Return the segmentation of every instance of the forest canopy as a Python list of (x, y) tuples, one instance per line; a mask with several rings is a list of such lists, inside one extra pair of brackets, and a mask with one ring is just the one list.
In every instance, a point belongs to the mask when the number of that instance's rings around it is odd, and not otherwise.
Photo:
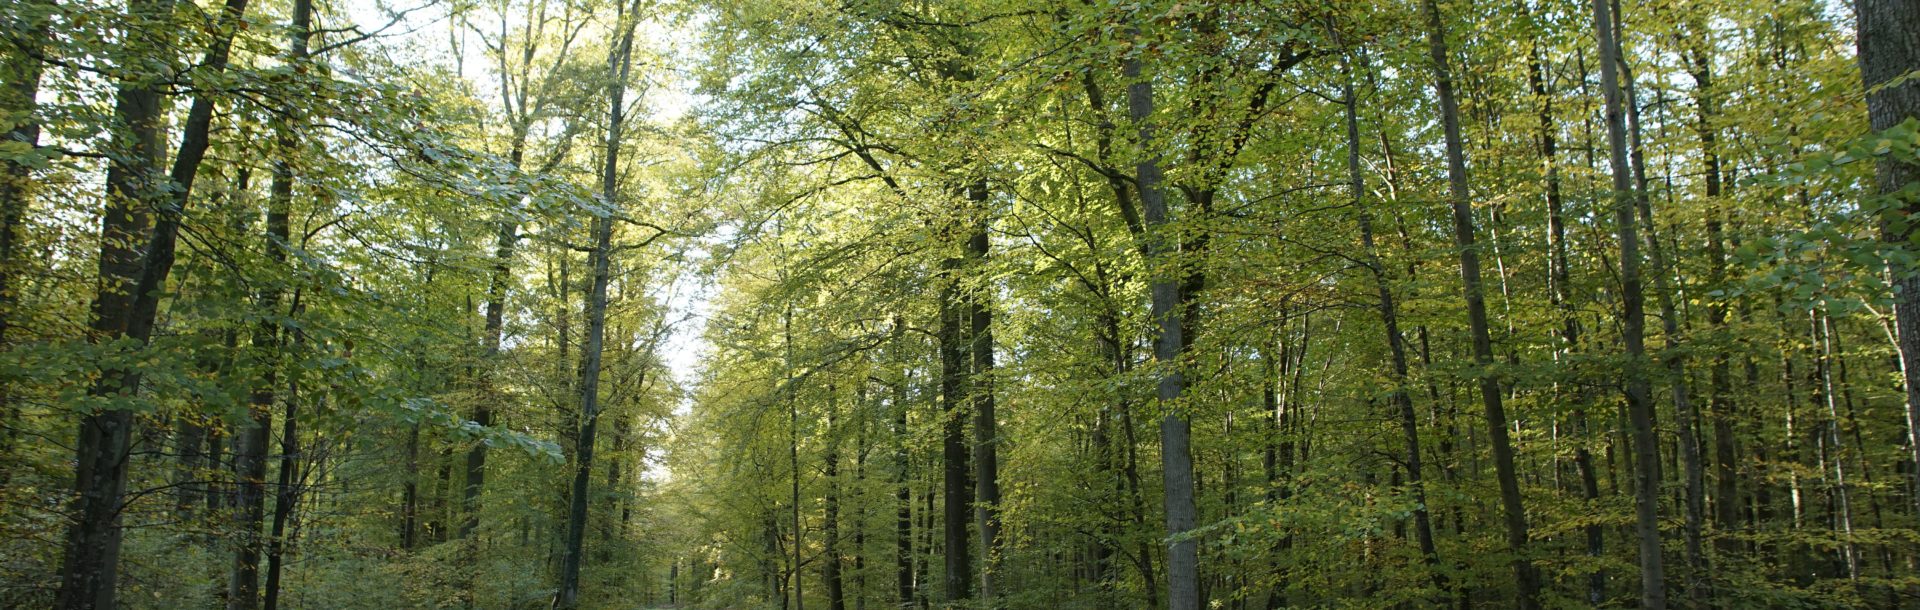
[(1910, 0), (1271, 1), (1169, 0), (11, 0), (0, 9), (0, 608), (136, 608), (974, 608), (1920, 608), (1920, 7)]

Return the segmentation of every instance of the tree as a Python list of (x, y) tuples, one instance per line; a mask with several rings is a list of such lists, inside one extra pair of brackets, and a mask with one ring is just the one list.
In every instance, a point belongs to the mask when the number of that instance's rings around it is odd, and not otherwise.
[[(1882, 133), (1920, 117), (1920, 85), (1903, 77), (1920, 65), (1915, 49), (1916, 23), (1920, 23), (1920, 12), (1910, 3), (1874, 0), (1856, 2), (1859, 61), (1866, 97), (1870, 129)], [(1895, 308), (1903, 384), (1906, 389), (1907, 446), (1911, 451), (1916, 473), (1920, 473), (1920, 405), (1920, 352), (1920, 275), (1904, 269), (1901, 259), (1895, 259)], [(1908, 189), (1920, 179), (1920, 172), (1909, 159), (1887, 156), (1875, 161), (1875, 187), (1877, 196), (1893, 199), (1885, 204), (1891, 217), (1883, 226), (1884, 239), (1903, 249), (1913, 242), (1913, 224), (1901, 221), (1901, 215), (1912, 216), (1917, 210)]]
[(1664, 575), (1658, 519), (1660, 468), (1650, 387), (1643, 365), (1646, 361), (1644, 342), (1644, 295), (1640, 279), (1635, 190), (1629, 168), (1623, 98), (1619, 82), (1612, 10), (1605, 2), (1594, 2), (1594, 25), (1599, 46), (1603, 91), (1605, 95), (1610, 164), (1612, 171), (1612, 194), (1620, 254), (1620, 276), (1622, 296), (1623, 339), (1627, 362), (1623, 385), (1632, 427), (1636, 517), (1641, 585), (1641, 607), (1664, 608), (1666, 604)]
[(573, 462), (575, 472), (571, 490), (564, 551), (555, 608), (572, 609), (579, 604), (580, 575), (594, 444), (600, 412), (600, 382), (606, 330), (614, 213), (619, 196), (620, 151), (623, 133), (625, 87), (631, 72), (634, 31), (640, 18), (641, 1), (636, 0), (617, 15), (619, 40), (608, 55), (607, 74), (609, 91), (606, 140), (599, 198), (601, 209), (593, 210), (590, 233), (592, 244), (589, 248), (590, 286), (587, 291), (585, 312), (587, 325), (580, 366), (579, 428)]
[(1449, 56), (1446, 29), (1435, 0), (1424, 0), (1430, 55), (1436, 76), (1435, 85), (1445, 138), (1449, 197), (1475, 365), (1481, 369), (1477, 376), (1505, 519), (1506, 538), (1521, 608), (1533, 608), (1538, 606), (1538, 578), (1526, 554), (1529, 543), (1526, 513), (1521, 495), (1500, 382), (1494, 369), (1494, 356), (1489, 331), (1464, 148)]
[[(1196, 610), (1202, 606), (1199, 588), (1197, 542), (1186, 537), (1196, 524), (1190, 423), (1177, 404), (1186, 388), (1184, 374), (1180, 369), (1187, 344), (1183, 338), (1182, 297), (1178, 278), (1158, 277), (1151, 282), (1152, 316), (1157, 327), (1153, 353), (1159, 367), (1156, 396), (1167, 413), (1160, 422), (1166, 530), (1171, 543), (1168, 562), (1169, 608), (1173, 610)], [(1155, 111), (1152, 80), (1142, 76), (1144, 61), (1132, 56), (1124, 63), (1123, 76), (1131, 81), (1127, 89), (1128, 116), (1135, 124), (1142, 157), (1135, 165), (1135, 175), (1144, 221), (1149, 233), (1144, 251), (1150, 261), (1173, 255), (1165, 240), (1169, 214), (1161, 184), (1163, 175), (1158, 154), (1152, 148), (1154, 142), (1152, 120)], [(1138, 24), (1133, 26), (1134, 44), (1144, 44)]]
[[(1699, 607), (1899, 607), (1913, 583), (1916, 454), (1906, 373), (1913, 114), (1886, 110), (1910, 91), (1901, 7), (1868, 3), (1851, 18), (1816, 2), (1392, 4), (1124, 3), (524, 0), (354, 8), (329, 2), (84, 4), (33, 0), (0, 12), (0, 539), (0, 607), (592, 607), (596, 605), (819, 608), (958, 605), (1000, 609), (1124, 607), (1660, 606), (1671, 595)], [(1664, 551), (1686, 559), (1669, 580)]]

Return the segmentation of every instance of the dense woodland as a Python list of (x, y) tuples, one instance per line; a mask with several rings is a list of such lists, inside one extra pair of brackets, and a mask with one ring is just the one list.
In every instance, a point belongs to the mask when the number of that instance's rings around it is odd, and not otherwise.
[(1910, 0), (1297, 1), (1293, 0), (8, 0), (0, 10), (0, 496), (0, 608), (132, 608), (851, 608), (1920, 608), (1920, 3)]

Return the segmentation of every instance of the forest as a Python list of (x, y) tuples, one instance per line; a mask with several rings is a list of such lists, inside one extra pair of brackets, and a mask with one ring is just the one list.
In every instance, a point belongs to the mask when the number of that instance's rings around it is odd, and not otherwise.
[(0, 581), (0, 609), (751, 609), (1920, 608), (1920, 1), (1874, 0), (8, 0), (0, 3)]

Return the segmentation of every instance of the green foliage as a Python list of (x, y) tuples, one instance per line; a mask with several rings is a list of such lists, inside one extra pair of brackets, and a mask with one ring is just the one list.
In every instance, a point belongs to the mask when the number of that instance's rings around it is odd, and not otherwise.
[[(1672, 305), (1645, 338), (1660, 366), (1624, 354), (1623, 295), (1591, 7), (1584, 3), (1448, 3), (1438, 8), (1451, 45), (1495, 362), (1472, 357), (1423, 12), (1411, 3), (1133, 1), (510, 0), (391, 6), (321, 0), (310, 59), (286, 56), (293, 0), (258, 0), (230, 32), (213, 2), (17, 2), (0, 13), (0, 221), (0, 607), (51, 607), (76, 504), (77, 422), (131, 416), (118, 603), (136, 609), (222, 606), (236, 556), (256, 546), (280, 552), (282, 608), (548, 608), (557, 591), (573, 479), (587, 476), (583, 585), (589, 607), (828, 607), (831, 582), (859, 607), (1138, 608), (1167, 602), (1169, 546), (1198, 542), (1204, 593), (1215, 607), (1495, 607), (1515, 604), (1514, 559), (1539, 569), (1545, 608), (1629, 607), (1639, 583), (1630, 455), (1620, 384), (1632, 372), (1653, 380), (1663, 480), (1656, 482), (1670, 597), (1691, 607), (1900, 607), (1915, 587), (1920, 518), (1897, 314), (1920, 267), (1920, 182), (1886, 182), (1920, 164), (1920, 118), (1870, 131), (1866, 96), (1912, 86), (1915, 71), (1864, 91), (1850, 14), (1823, 3), (1641, 0), (1619, 6), (1642, 218), (1648, 294)], [(144, 252), (162, 214), (179, 214), (181, 236), (149, 341), (100, 330), (96, 304), (114, 299), (117, 248)], [(595, 461), (581, 473), (581, 374), (595, 226), (613, 226)], [(1511, 548), (1478, 397), (1484, 379), (1506, 400), (1531, 538)], [(123, 147), (150, 126), (161, 150), (181, 145), (189, 107), (212, 102), (211, 144), (182, 210), (168, 202), (185, 188)], [(1169, 535), (1160, 433), (1191, 425), (1199, 527)], [(625, 130), (608, 134), (611, 47), (629, 17), (642, 23)], [(246, 522), (236, 442), (260, 420), (270, 423), (262, 522)], [(943, 515), (948, 469), (968, 474), (989, 447), (998, 459), (999, 502)], [(945, 600), (950, 526), (994, 584), (997, 599)], [(101, 186), (108, 169), (135, 171), (125, 245), (102, 237), (119, 204)], [(1172, 282), (1184, 340), (1163, 360), (1152, 289)], [(124, 92), (158, 90), (160, 125), (127, 125)], [(1164, 169), (1168, 218), (1147, 219), (1139, 175)], [(199, 58), (230, 35), (233, 65), (216, 73)], [(978, 521), (991, 514), (1004, 526), (992, 550)], [(1434, 524), (1430, 557), (1414, 533), (1421, 517)], [(603, 199), (608, 142), (623, 147)], [(989, 427), (973, 419), (988, 397), (998, 410)], [(1184, 391), (1171, 401), (1157, 393), (1176, 374)]]

